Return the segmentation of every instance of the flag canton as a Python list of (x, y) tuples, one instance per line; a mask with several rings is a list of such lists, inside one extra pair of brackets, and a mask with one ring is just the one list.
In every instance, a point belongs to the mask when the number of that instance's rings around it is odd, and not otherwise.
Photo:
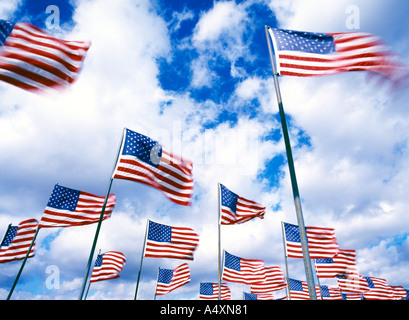
[(371, 278), (369, 277), (364, 277), (368, 284), (369, 288), (373, 288), (371, 289), (375, 288), (375, 286)]
[(239, 196), (232, 192), (223, 185), (222, 184), (220, 185), (221, 191), (221, 202), (222, 206), (225, 206), (235, 213), (236, 213), (236, 209), (238, 197)]
[(48, 202), (47, 206), (52, 208), (64, 210), (75, 211), (78, 201), (80, 195), (80, 191), (67, 188), (62, 186), (56, 185), (50, 198)]
[(150, 221), (149, 220), (148, 239), (149, 240), (151, 240), (161, 242), (171, 242), (172, 228), (169, 226), (160, 224)]
[(333, 259), (329, 258), (322, 258), (318, 259), (315, 259), (316, 263), (321, 264), (331, 264), (333, 263)]
[(0, 20), (0, 46), (2, 46), (13, 29), (14, 28), (14, 24), (4, 20)]
[(301, 32), (297, 31), (272, 29), (277, 44), (278, 50), (301, 51), (301, 52), (321, 54), (328, 54), (332, 53), (336, 51), (333, 36), (322, 33)]
[(99, 254), (97, 257), (96, 261), (95, 262), (95, 267), (99, 267), (102, 266), (103, 260), (103, 255), (105, 254)]
[(257, 294), (249, 293), (244, 293), (244, 299), (247, 300), (257, 300)]
[(157, 142), (153, 140), (148, 137), (133, 131), (126, 129), (126, 136), (122, 154), (135, 156), (142, 161), (154, 167), (158, 167), (162, 154), (162, 147)]
[(159, 271), (158, 282), (165, 283), (165, 284), (169, 284), (170, 283), (173, 276), (173, 270), (169, 269), (160, 269)]
[(293, 225), (286, 223), (284, 223), (285, 232), (286, 240), (288, 241), (297, 242), (301, 242), (301, 239), (299, 230), (298, 226)]
[(229, 252), (225, 252), (225, 266), (230, 269), (237, 270), (235, 271), (240, 271), (240, 258), (228, 253)]
[(324, 285), (323, 284), (320, 288), (321, 293), (322, 297), (331, 297), (328, 286)]
[(207, 295), (213, 295), (213, 284), (211, 283), (200, 283), (200, 294)]
[(9, 246), (13, 240), (16, 235), (18, 230), (18, 226), (11, 226), (8, 231), (2, 243), (1, 242), (1, 246)]
[(304, 290), (303, 291), (302, 281), (293, 279), (288, 279), (289, 284), (289, 288), (290, 290), (299, 291), (303, 292)]

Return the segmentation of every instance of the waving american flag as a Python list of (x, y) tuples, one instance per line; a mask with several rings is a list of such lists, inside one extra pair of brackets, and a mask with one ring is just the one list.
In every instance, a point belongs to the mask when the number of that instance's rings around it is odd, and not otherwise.
[[(336, 237), (335, 236), (335, 230), (332, 228), (315, 227), (309, 226), (306, 229), (310, 259), (332, 258), (338, 253), (339, 249)], [(286, 253), (288, 257), (295, 258), (303, 258), (300, 231), (298, 226), (287, 223), (283, 223), (284, 227), (285, 241)]]
[[(0, 246), (0, 263), (4, 263), (12, 261), (24, 259), (27, 254), (34, 239), (38, 225), (38, 221), (35, 219), (28, 219), (20, 222), (18, 226), (14, 226), (10, 225)], [(34, 256), (35, 242), (31, 248), (29, 258)]]
[(193, 191), (193, 177), (192, 172), (193, 166), (192, 162), (174, 154), (158, 143), (146, 136), (128, 129), (125, 129), (119, 158), (112, 178), (129, 180), (145, 184), (153, 187), (159, 190), (172, 201), (180, 205), (190, 205)]
[[(219, 290), (218, 283), (204, 282), (200, 284), (200, 292), (199, 299), (206, 300), (218, 300)], [(225, 283), (221, 283), (221, 300), (230, 300), (231, 298), (231, 293), (229, 288), (227, 284)]]
[(176, 289), (189, 282), (190, 282), (190, 271), (187, 263), (185, 263), (180, 265), (174, 269), (164, 269), (160, 268), (158, 274), (157, 284), (156, 291), (156, 295), (164, 295)]
[(80, 41), (68, 41), (59, 39), (49, 34), (32, 24), (20, 22), (15, 24), (4, 20), (0, 20), (0, 80), (4, 81), (15, 86), (33, 92), (48, 92), (67, 87), (76, 80), (82, 67), (83, 61), (90, 46), (90, 42)]
[(199, 237), (193, 229), (186, 227), (176, 227), (157, 223), (149, 220), (148, 223), (148, 229), (147, 231), (144, 256), (146, 257), (159, 258), (169, 258), (193, 260), (194, 258), (194, 253), (199, 242)]
[(390, 78), (394, 78), (398, 73), (404, 69), (387, 47), (377, 36), (368, 33), (360, 32), (338, 33), (319, 33), (289, 30), (277, 29), (270, 28), (269, 30), (273, 43), (277, 65), (278, 73), (282, 75), (297, 76), (303, 77), (325, 75), (353, 71), (369, 71), (384, 75)]
[(224, 225), (239, 224), (246, 222), (256, 217), (263, 218), (265, 213), (266, 207), (254, 201), (239, 196), (221, 184), (220, 185), (220, 212), (220, 224)]
[(222, 272), (222, 279), (226, 281), (248, 284), (260, 283), (266, 280), (266, 273), (264, 264), (264, 260), (253, 259), (249, 259), (241, 258), (237, 256), (231, 254), (226, 251), (224, 253), (224, 264)]
[[(57, 184), (54, 188), (46, 207), (39, 225), (40, 228), (63, 227), (67, 227), (91, 224), (99, 221), (103, 206), (105, 201), (105, 197), (95, 195), (90, 193), (61, 186)], [(116, 202), (116, 198), (114, 194), (110, 194), (108, 198), (103, 218), (104, 220), (110, 218)]]
[(126, 261), (125, 255), (123, 253), (116, 251), (109, 251), (103, 254), (99, 254), (97, 258), (91, 275), (90, 282), (94, 282), (111, 279), (118, 278), (120, 273), (125, 265)]

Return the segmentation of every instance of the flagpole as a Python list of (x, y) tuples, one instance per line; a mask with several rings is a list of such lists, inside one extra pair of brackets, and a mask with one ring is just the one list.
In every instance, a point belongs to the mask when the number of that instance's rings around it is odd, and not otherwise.
[(297, 181), (295, 171), (287, 125), (285, 116), (277, 74), (274, 62), (271, 42), (269, 38), (268, 26), (266, 24), (265, 30), (272, 69), (278, 105), (284, 139), (291, 182), (297, 218), (300, 231), (301, 244), (302, 248), (304, 264), (308, 287), (311, 300), (317, 300), (314, 281), (308, 247), (306, 231), (305, 227)]
[(155, 290), (154, 296), (154, 300), (156, 300), (156, 295), (158, 283), (160, 270), (160, 266), (158, 269), (157, 280)]
[(10, 291), (7, 297), (7, 300), (10, 300), (12, 294), (21, 274), (24, 267), (29, 256), (31, 250), (34, 244), (40, 228), (37, 227), (37, 229), (30, 246), (26, 255), (24, 259), (17, 275)]
[(134, 300), (138, 299), (137, 298), (139, 284), (141, 272), (143, 260), (145, 250), (146, 242), (147, 233), (148, 233), (149, 220), (148, 218), (147, 222), (145, 234), (145, 239), (142, 251), (141, 256), (140, 264), (138, 274), (136, 287), (135, 291)]
[[(321, 296), (321, 300), (324, 300), (323, 297), (321, 288), (320, 281), (318, 277), (319, 276), (316, 276), (318, 285), (320, 292)], [(316, 266), (316, 259), (312, 260), (314, 261), (314, 266), (315, 274), (317, 273)]]
[(287, 290), (288, 296), (288, 300), (291, 300), (291, 296), (289, 286), (289, 274), (288, 269), (287, 254), (285, 238), (284, 232), (285, 234), (283, 220), (281, 223), (282, 229), (283, 243), (284, 253), (284, 257), (286, 273)]
[(218, 295), (218, 300), (221, 300), (221, 223), (220, 225), (221, 219), (220, 220), (221, 213), (221, 198), (220, 194), (221, 190), (220, 187), (220, 183), (218, 183), (218, 286), (219, 290)]
[[(91, 281), (88, 281), (88, 284), (86, 292), (84, 298), (85, 301), (88, 295), (91, 283)], [(101, 250), (100, 248), (98, 255), (102, 254), (101, 253)], [(95, 262), (94, 265), (95, 267)]]
[(12, 225), (11, 222), (8, 226), (8, 227), (5, 234), (4, 235), (3, 239), (0, 243), (0, 247), (2, 245), (5, 240), (8, 233)]
[[(96, 245), (103, 219), (103, 218), (108, 200), (110, 193), (113, 181), (113, 174), (111, 174), (111, 178), (110, 178), (105, 198), (102, 208), (98, 223), (93, 242), (88, 261), (87, 266), (86, 273), (83, 282), (81, 293), (78, 300), (82, 300), (88, 279), (91, 266), (95, 250)], [(114, 172), (116, 166), (120, 155), (120, 152), (123, 146), (124, 134), (121, 139), (121, 142), (119, 147), (118, 150), (113, 171)]]

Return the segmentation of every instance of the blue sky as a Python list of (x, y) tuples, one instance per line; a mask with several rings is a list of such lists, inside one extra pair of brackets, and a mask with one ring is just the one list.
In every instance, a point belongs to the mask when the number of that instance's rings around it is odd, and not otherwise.
[[(0, 166), (0, 233), (5, 231), (10, 223), (17, 224), (24, 219), (35, 218), (39, 220), (55, 183), (100, 195), (105, 194), (122, 131), (126, 127), (151, 137), (193, 161), (195, 181), (194, 201), (191, 207), (181, 207), (172, 203), (156, 190), (127, 181), (114, 180), (112, 191), (117, 195), (117, 204), (111, 219), (103, 223), (96, 249), (122, 251), (128, 259), (120, 278), (93, 284), (87, 299), (133, 299), (147, 219), (166, 224), (191, 227), (200, 235), (200, 243), (193, 262), (189, 263), (193, 279), (190, 283), (167, 295), (166, 299), (198, 299), (199, 282), (217, 282), (217, 183), (221, 182), (236, 193), (267, 205), (266, 217), (238, 226), (222, 226), (222, 247), (236, 256), (265, 260), (265, 264), (284, 266), (281, 221), (296, 223), (296, 219), (266, 41), (264, 26), (319, 32), (365, 31), (379, 35), (408, 65), (407, 17), (409, 5), (402, 1), (353, 1), (358, 10), (359, 28), (352, 30), (347, 26), (349, 1), (328, 2), (323, 0), (171, 1), (124, 0), (120, 1), (96, 0), (51, 1), (15, 0), (0, 5), (0, 16), (6, 20), (31, 22), (62, 38), (92, 41), (80, 79), (67, 91), (52, 99), (27, 93), (6, 84), (0, 84), (2, 107), (0, 111)], [(357, 250), (358, 267), (362, 275), (385, 278), (390, 284), (408, 287), (409, 235), (407, 211), (409, 120), (407, 106), (408, 90), (396, 91), (372, 81), (363, 73), (351, 73), (317, 78), (280, 78), (284, 106), (288, 119), (297, 175), (306, 225), (335, 228), (340, 248)], [(78, 299), (96, 225), (72, 228), (39, 230), (36, 257), (28, 261), (13, 295), (13, 299)], [(158, 268), (174, 268), (184, 261), (146, 258), (143, 264), (138, 297), (152, 300)], [(20, 265), (19, 261), (1, 265), (0, 298), (6, 297)], [(305, 280), (302, 260), (289, 261), (289, 277)], [(46, 25), (51, 13), (45, 11), (49, 5), (59, 8), (59, 29)], [(229, 283), (234, 299), (240, 299), (247, 286)], [(58, 288), (49, 286), (51, 270), (58, 270)]]

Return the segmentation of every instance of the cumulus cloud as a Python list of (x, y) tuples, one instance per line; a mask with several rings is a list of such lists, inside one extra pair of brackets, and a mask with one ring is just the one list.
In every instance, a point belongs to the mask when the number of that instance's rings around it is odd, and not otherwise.
[[(233, 254), (247, 258), (264, 259), (268, 265), (284, 266), (281, 221), (295, 222), (294, 206), (286, 163), (272, 169), (268, 165), (273, 158), (284, 155), (284, 146), (280, 136), (281, 128), (276, 116), (276, 98), (269, 65), (260, 75), (238, 68), (238, 60), (252, 62), (255, 58), (248, 45), (253, 34), (251, 6), (257, 2), (249, 1), (238, 4), (232, 1), (217, 2), (199, 16), (195, 28), (183, 40), (183, 49), (171, 44), (171, 35), (180, 29), (184, 21), (194, 21), (195, 17), (188, 9), (174, 14), (168, 23), (153, 9), (148, 1), (121, 1), (121, 5), (105, 0), (76, 0), (72, 28), (65, 36), (71, 39), (91, 39), (92, 44), (79, 80), (68, 92), (54, 99), (25, 94), (15, 88), (1, 86), (2, 110), (0, 118), (1, 152), (0, 166), (8, 169), (1, 173), (0, 220), (2, 229), (29, 216), (39, 218), (55, 183), (101, 195), (105, 194), (123, 129), (127, 126), (156, 140), (194, 162), (195, 194), (192, 206), (187, 208), (173, 205), (157, 190), (127, 181), (114, 181), (112, 190), (117, 196), (117, 206), (111, 218), (102, 224), (97, 250), (122, 250), (128, 259), (120, 279), (93, 285), (88, 299), (133, 299), (147, 219), (166, 224), (192, 227), (201, 237), (194, 261), (190, 263), (192, 282), (170, 298), (197, 299), (200, 280), (217, 282), (217, 182), (221, 182), (238, 194), (267, 205), (267, 216), (239, 226), (222, 226), (222, 247)], [(373, 270), (375, 276), (398, 279), (398, 275), (369, 262), (379, 253), (396, 261), (407, 259), (406, 212), (408, 123), (402, 115), (407, 113), (402, 95), (393, 100), (387, 91), (367, 83), (363, 74), (349, 74), (314, 79), (280, 78), (284, 105), (289, 121), (297, 175), (307, 225), (335, 227), (341, 247), (357, 250), (362, 272)], [(57, 265), (61, 273), (60, 290), (42, 290), (42, 297), (53, 299), (78, 297), (96, 225), (39, 232), (37, 258), (29, 260), (30, 271), (43, 283), (47, 276), (45, 270), (48, 265)], [(344, 2), (332, 7), (295, 1), (267, 1), (282, 27), (335, 30), (345, 25)], [(187, 91), (168, 91), (161, 87), (159, 59), (171, 60), (172, 50), (191, 50), (192, 56), (186, 63), (192, 75)], [(228, 64), (234, 84), (225, 103), (208, 98), (196, 100), (189, 90), (217, 86), (219, 63)], [(179, 261), (144, 259), (139, 297), (152, 300), (157, 267), (176, 267)], [(301, 261), (290, 261), (290, 277), (304, 277)], [(15, 297), (39, 298), (38, 292), (28, 293), (27, 287), (20, 287)], [(3, 269), (9, 280), (16, 274), (18, 265), (10, 265)], [(267, 170), (279, 183), (272, 183), (263, 175)], [(227, 111), (233, 120), (222, 118)], [(402, 271), (405, 264), (397, 263)], [(239, 291), (243, 287), (231, 285)]]

